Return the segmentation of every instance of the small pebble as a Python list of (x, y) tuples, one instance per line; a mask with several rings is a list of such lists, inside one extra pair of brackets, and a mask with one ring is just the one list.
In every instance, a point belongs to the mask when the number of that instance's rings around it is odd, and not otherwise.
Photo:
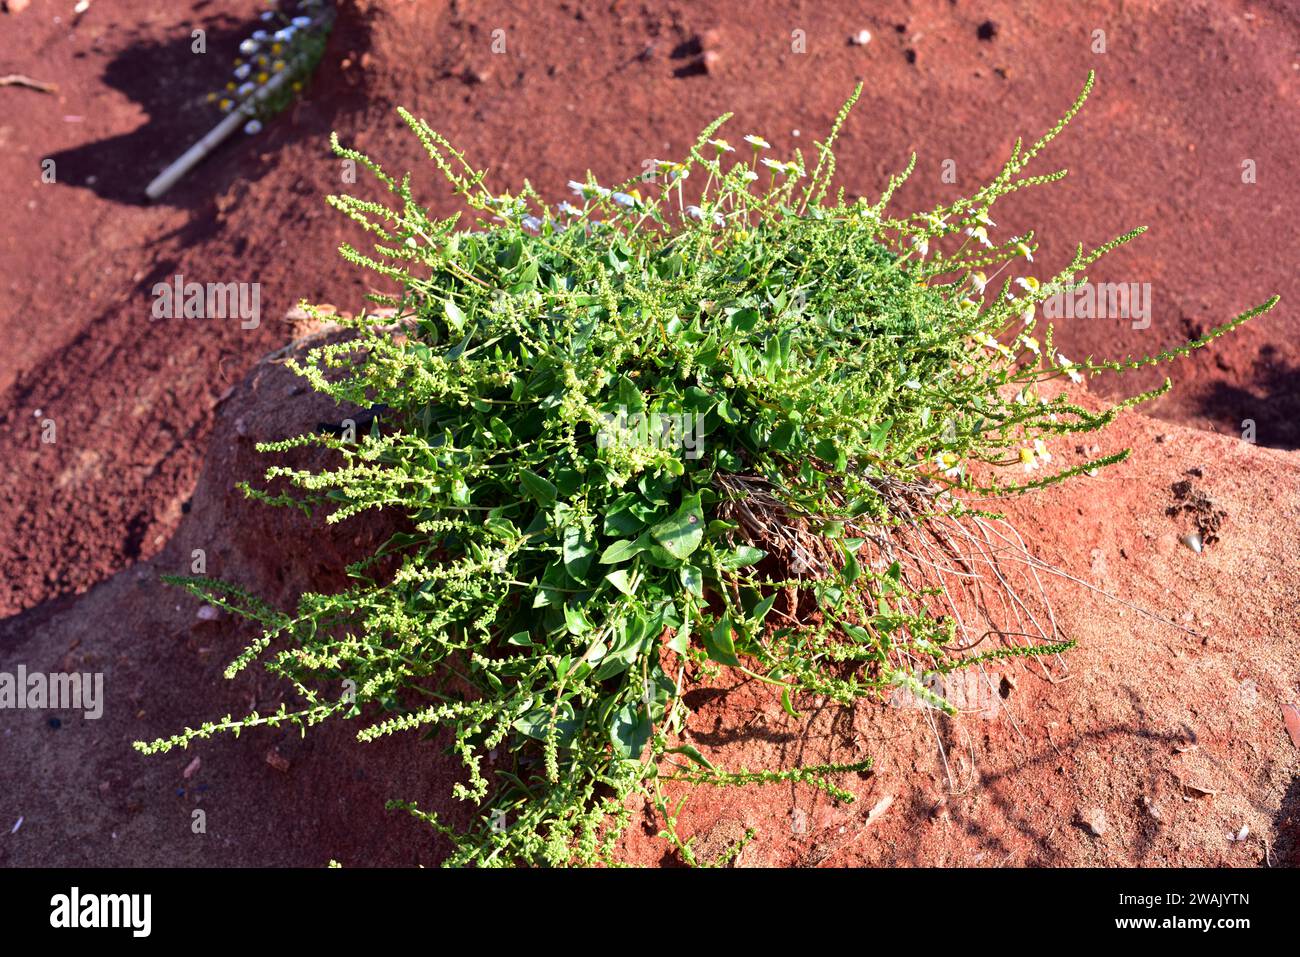
[(1202, 553), (1202, 540), (1199, 534), (1194, 533), (1183, 536), (1180, 540), (1186, 547), (1198, 554)]
[(863, 46), (868, 45), (872, 38), (871, 33), (864, 28), (851, 38), (851, 42), (855, 45)]

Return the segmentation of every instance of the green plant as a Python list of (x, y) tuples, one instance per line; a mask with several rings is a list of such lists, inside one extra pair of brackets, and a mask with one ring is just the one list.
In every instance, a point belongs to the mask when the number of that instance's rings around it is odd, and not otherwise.
[[(337, 452), (338, 467), (318, 472), (271, 466), (266, 479), (297, 487), (293, 498), (247, 487), (247, 493), (341, 522), (375, 509), (395, 509), (411, 524), (351, 571), (357, 584), (336, 594), (305, 594), (293, 614), (270, 608), (235, 587), (207, 579), (177, 579), (198, 596), (259, 621), (265, 633), (230, 666), (231, 675), (258, 659), (296, 687), (300, 710), (224, 719), (139, 748), (158, 752), (222, 730), (387, 713), (357, 733), (363, 742), (398, 731), (446, 729), (466, 771), (454, 793), (478, 809), (467, 833), (412, 805), (396, 802), (453, 839), (455, 864), (571, 864), (607, 859), (638, 791), (663, 814), (666, 838), (693, 862), (663, 782), (727, 786), (799, 779), (850, 801), (833, 776), (867, 769), (869, 763), (752, 772), (722, 770), (682, 739), (684, 684), (729, 667), (777, 687), (790, 714), (808, 692), (844, 703), (901, 687), (947, 711), (953, 706), (915, 675), (918, 662), (941, 673), (1000, 657), (1057, 653), (1071, 644), (1051, 628), (975, 655), (957, 645), (952, 593), (914, 569), (900, 543), (919, 531), (953, 537), (997, 519), (965, 500), (1035, 489), (1121, 461), (1125, 451), (1024, 481), (1049, 458), (1047, 441), (1104, 427), (1119, 411), (1168, 389), (1138, 395), (1100, 414), (1039, 390), (1044, 382), (1136, 367), (1187, 353), (1270, 307), (1276, 298), (1183, 347), (1151, 358), (1074, 363), (1034, 338), (1036, 305), (1141, 229), (1075, 257), (1053, 281), (1006, 278), (997, 291), (980, 272), (1032, 260), (1033, 235), (991, 241), (989, 212), (1000, 197), (1065, 175), (1021, 175), (1081, 106), (1092, 80), (1065, 117), (974, 195), (928, 212), (893, 219), (885, 207), (912, 167), (891, 181), (878, 203), (828, 201), (835, 137), (857, 95), (847, 103), (812, 165), (767, 160), (759, 137), (738, 163), (712, 123), (681, 162), (658, 164), (658, 181), (606, 189), (589, 179), (570, 185), (582, 201), (551, 214), (531, 187), (502, 196), (426, 123), (400, 111), (452, 188), (478, 217), (476, 232), (428, 215), (403, 180), (334, 140), (336, 152), (365, 166), (396, 200), (394, 206), (342, 196), (328, 199), (375, 238), (372, 255), (344, 245), (343, 257), (395, 283), (396, 324), (367, 316), (344, 321), (352, 336), (313, 348), (296, 371), (335, 400), (383, 410), (358, 444), (315, 433), (262, 445), (267, 453), (318, 445)], [(337, 696), (342, 679), (356, 681), (356, 696)], [(398, 563), (395, 572), (378, 574), (380, 556)]]

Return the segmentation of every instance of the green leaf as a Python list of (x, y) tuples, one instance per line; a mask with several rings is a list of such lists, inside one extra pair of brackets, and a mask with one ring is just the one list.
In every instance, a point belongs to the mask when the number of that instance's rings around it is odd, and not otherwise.
[(520, 479), (523, 492), (528, 497), (547, 507), (555, 503), (556, 497), (556, 487), (548, 480), (528, 470), (521, 470)]
[(634, 540), (619, 540), (606, 547), (599, 560), (601, 564), (617, 564), (625, 561), (645, 550), (647, 544), (641, 539)]
[(665, 749), (665, 753), (682, 754), (704, 767), (710, 770), (716, 770), (715, 766), (710, 762), (694, 747), (690, 745), (682, 745), (673, 748)]
[(581, 606), (564, 604), (564, 614), (566, 626), (570, 633), (574, 635), (581, 635), (590, 630), (591, 626), (587, 620)]
[(799, 718), (800, 714), (794, 709), (791, 698), (789, 686), (786, 686), (782, 691), (781, 701), (782, 707), (791, 717)]
[(710, 632), (705, 635), (705, 647), (709, 658), (720, 663), (732, 666), (739, 666), (739, 660), (736, 655), (732, 634), (733, 630), (732, 624), (729, 614), (724, 614)]
[(590, 540), (584, 538), (582, 530), (575, 526), (570, 526), (565, 529), (562, 545), (563, 559), (566, 569), (574, 580), (581, 583), (585, 580), (585, 576), (591, 564), (595, 549)]
[(756, 605), (752, 612), (750, 617), (752, 622), (757, 626), (761, 625), (774, 604), (778, 594), (774, 593), (765, 598)]
[(685, 655), (689, 650), (692, 631), (692, 622), (688, 619), (677, 629), (672, 637), (667, 644), (669, 648), (680, 655)]
[(618, 591), (630, 597), (634, 595), (635, 590), (628, 571), (626, 568), (620, 568), (608, 574), (606, 578)]
[(842, 472), (846, 469), (847, 461), (845, 454), (833, 440), (828, 438), (824, 438), (817, 442), (814, 450), (817, 456), (829, 464), (838, 472)]
[(452, 330), (458, 334), (463, 334), (466, 320), (463, 313), (453, 300), (447, 299), (444, 303), (444, 314), (447, 324)]
[(724, 554), (721, 558), (720, 564), (724, 569), (733, 570), (755, 564), (767, 555), (765, 551), (748, 545), (740, 545), (734, 551)]
[(626, 705), (615, 714), (610, 730), (610, 739), (618, 756), (632, 760), (639, 758), (650, 738), (653, 726), (640, 701)]
[(700, 569), (693, 565), (687, 565), (682, 567), (679, 573), (679, 580), (688, 593), (698, 598), (703, 598), (703, 575)]
[(673, 557), (679, 560), (684, 560), (698, 548), (703, 539), (704, 525), (700, 496), (698, 493), (685, 498), (677, 512), (669, 518), (651, 528), (650, 533), (654, 540), (660, 545)]
[(889, 432), (893, 424), (892, 418), (883, 421), (870, 427), (870, 432), (871, 438), (870, 443), (872, 450), (883, 453)]
[(772, 431), (769, 441), (770, 446), (779, 451), (790, 451), (794, 445), (794, 441), (798, 426), (796, 422), (786, 418)]

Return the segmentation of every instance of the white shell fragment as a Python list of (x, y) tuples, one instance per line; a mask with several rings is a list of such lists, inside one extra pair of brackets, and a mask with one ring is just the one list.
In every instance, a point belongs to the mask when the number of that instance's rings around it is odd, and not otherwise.
[(1197, 532), (1183, 536), (1181, 539), (1182, 544), (1196, 553), (1201, 554), (1203, 546), (1201, 537)]

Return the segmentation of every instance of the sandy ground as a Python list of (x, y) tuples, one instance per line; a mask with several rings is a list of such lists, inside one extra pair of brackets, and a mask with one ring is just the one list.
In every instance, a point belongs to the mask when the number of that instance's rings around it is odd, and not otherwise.
[[(330, 545), (236, 499), (229, 486), (257, 467), (247, 447), (252, 422), (273, 434), (317, 421), (280, 370), (254, 366), (293, 335), (280, 316), (301, 297), (356, 307), (369, 280), (339, 262), (333, 249), (356, 234), (321, 198), (345, 187), (325, 140), (332, 128), (397, 170), (425, 165), (392, 108), (405, 104), (487, 166), (504, 189), (527, 178), (554, 199), (588, 166), (605, 182), (636, 173), (643, 157), (678, 155), (713, 116), (734, 110), (733, 133), (762, 132), (780, 153), (811, 146), (859, 78), (867, 88), (841, 143), (839, 177), (849, 194), (875, 194), (915, 149), (919, 171), (898, 199), (902, 209), (954, 196), (994, 172), (1017, 134), (1040, 132), (1069, 104), (1089, 68), (1100, 73), (1093, 101), (1043, 162), (1072, 170), (1065, 183), (1016, 197), (997, 216), (1004, 230), (1039, 229), (1044, 275), (1073, 250), (1147, 222), (1150, 234), (1105, 262), (1096, 281), (1151, 283), (1150, 328), (1124, 320), (1065, 320), (1057, 336), (1072, 358), (1158, 351), (1279, 292), (1281, 307), (1175, 370), (1176, 392), (1149, 409), (1159, 420), (1125, 415), (1110, 442), (1133, 445), (1133, 460), (1099, 479), (1017, 504), (1017, 524), (1062, 568), (1196, 632), (1166, 626), (1062, 581), (1052, 591), (1065, 631), (1080, 640), (1062, 684), (1025, 672), (994, 717), (944, 719), (868, 706), (796, 728), (754, 688), (702, 699), (691, 730), (751, 766), (870, 752), (878, 771), (850, 785), (862, 798), (846, 809), (786, 787), (695, 798), (686, 820), (702, 840), (754, 824), (761, 832), (740, 863), (1158, 864), (1295, 862), (1297, 749), (1282, 726), (1281, 706), (1300, 697), (1296, 663), (1297, 370), (1295, 240), (1297, 23), (1284, 2), (1034, 4), (882, 3), (866, 15), (835, 4), (738, 4), (346, 3), (312, 90), (260, 135), (229, 143), (157, 206), (141, 202), (142, 185), (216, 120), (203, 95), (220, 84), (256, 3), (96, 4), (78, 19), (53, 0), (35, 0), (22, 14), (0, 14), (0, 70), (58, 82), (57, 95), (0, 87), (0, 315), (1, 609), (0, 668), (102, 667), (113, 702), (102, 721), (0, 713), (0, 863), (434, 863), (441, 850), (417, 825), (382, 811), (390, 795), (438, 805), (448, 775), (436, 748), (411, 741), (356, 747), (347, 728), (306, 739), (264, 736), (210, 743), (196, 753), (142, 760), (128, 742), (250, 706), (275, 706), (278, 689), (218, 677), (244, 636), (229, 622), (196, 621), (192, 604), (156, 576), (185, 568), (195, 546), (223, 558), (210, 568), (286, 600), (303, 587), (323, 587), (352, 538)], [(151, 287), (177, 273), (202, 281), (261, 282), (261, 326), (150, 323)], [(1198, 467), (1196, 483), (1228, 516), (1221, 541), (1198, 556), (1182, 547), (1171, 486)], [(663, 848), (631, 834), (625, 851), (632, 860), (658, 860)], [(1098, 384), (1101, 397), (1150, 385), (1137, 376)], [(209, 30), (205, 57), (191, 53), (191, 28)], [(209, 813), (208, 835), (190, 832), (196, 807)], [(448, 211), (449, 199), (423, 179), (430, 205)], [(57, 422), (58, 442), (40, 443), (43, 419)], [(44, 158), (55, 159), (56, 182), (40, 182)], [(1255, 421), (1257, 444), (1240, 441), (1244, 419)], [(864, 27), (874, 36), (864, 48), (847, 40)], [(1253, 160), (1258, 182), (1242, 182), (1243, 161)], [(507, 52), (490, 52), (498, 28)]]

